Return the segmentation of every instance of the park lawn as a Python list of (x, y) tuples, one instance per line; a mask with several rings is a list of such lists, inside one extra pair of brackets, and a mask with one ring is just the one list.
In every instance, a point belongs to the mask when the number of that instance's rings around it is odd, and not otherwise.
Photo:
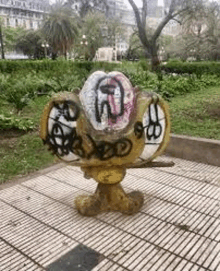
[(205, 89), (182, 96), (177, 96), (171, 100), (170, 104), (169, 102), (171, 113), (171, 126), (172, 124), (171, 132), (175, 134), (180, 134), (185, 135), (205, 138), (212, 139), (216, 139), (220, 140), (220, 87), (210, 87), (212, 88)]
[[(39, 137), (39, 123), (42, 112), (45, 105), (49, 100), (49, 96), (43, 96), (35, 99), (19, 113), (20, 117), (27, 117), (31, 119), (36, 127), (33, 131), (25, 132), (20, 132), (16, 130), (2, 131), (0, 129), (0, 184), (17, 177), (23, 176), (58, 162), (59, 160), (48, 152), (47, 147), (43, 145), (42, 141)], [(220, 87), (211, 87), (213, 88), (206, 89), (183, 96), (178, 96), (174, 98), (169, 102), (171, 113), (172, 133), (200, 137), (216, 139), (220, 139)], [(12, 106), (6, 103), (2, 103), (0, 114), (7, 111), (15, 112)]]
[[(59, 160), (48, 151), (48, 147), (43, 145), (43, 143), (39, 136), (39, 125), (40, 119), (43, 109), (45, 105), (50, 98), (46, 96), (42, 96), (44, 97), (39, 97), (34, 100), (19, 113), (19, 117), (27, 117), (32, 120), (36, 128), (32, 131), (21, 131), (14, 129), (10, 130), (6, 130), (0, 131), (0, 184), (5, 182), (16, 177), (24, 176), (30, 173), (46, 167), (55, 163)], [(1, 108), (0, 113), (9, 112), (9, 110), (12, 114), (15, 110), (10, 105), (5, 102)]]

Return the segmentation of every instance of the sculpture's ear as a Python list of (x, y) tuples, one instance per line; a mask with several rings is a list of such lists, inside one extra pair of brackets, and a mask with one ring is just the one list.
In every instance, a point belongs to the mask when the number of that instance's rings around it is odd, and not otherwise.
[(168, 144), (170, 135), (170, 117), (168, 104), (156, 93), (151, 93), (141, 92), (138, 96), (137, 101), (138, 107), (137, 116), (142, 126), (143, 135), (145, 139), (145, 146), (141, 154), (136, 162), (141, 162), (145, 163), (152, 160), (158, 156), (164, 151)]
[[(78, 111), (79, 111), (80, 104), (78, 96), (75, 94), (66, 92), (62, 92), (64, 93), (55, 94), (44, 108), (43, 113), (41, 117), (40, 128), (40, 136), (43, 140), (47, 140), (46, 139), (48, 132), (50, 115), (51, 113), (55, 114), (56, 109), (59, 104), (61, 105), (65, 103), (69, 103), (75, 104), (78, 109), (74, 109)], [(73, 108), (72, 106), (72, 110), (74, 110)], [(55, 115), (52, 117), (56, 117)]]
[(72, 148), (74, 143), (72, 139), (77, 137), (78, 143), (76, 144), (80, 145), (80, 140), (77, 136), (76, 133), (77, 120), (79, 119), (81, 113), (80, 104), (77, 94), (67, 93), (61, 93), (61, 94), (54, 96), (49, 103), (45, 106), (41, 120), (40, 127), (40, 136), (43, 140), (58, 157), (66, 161), (78, 161), (84, 155), (82, 149), (78, 148), (77, 154), (73, 153)]

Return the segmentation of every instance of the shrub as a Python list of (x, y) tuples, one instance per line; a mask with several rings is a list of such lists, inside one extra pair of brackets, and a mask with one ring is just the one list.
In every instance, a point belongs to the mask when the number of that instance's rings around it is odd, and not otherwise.
[(183, 74), (195, 74), (199, 79), (204, 74), (216, 75), (220, 76), (220, 62), (190, 62), (174, 61), (170, 60), (166, 65), (162, 65), (162, 70), (168, 73)]
[(34, 127), (34, 123), (31, 119), (27, 118), (22, 118), (17, 116), (17, 117), (13, 115), (6, 115), (0, 114), (0, 128), (3, 129), (12, 129), (28, 131), (26, 130), (32, 130), (36, 127)]

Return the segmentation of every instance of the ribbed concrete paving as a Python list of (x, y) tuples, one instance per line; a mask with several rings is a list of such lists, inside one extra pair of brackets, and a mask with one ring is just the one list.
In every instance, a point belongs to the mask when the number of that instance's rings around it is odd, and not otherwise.
[[(102, 213), (95, 218), (81, 217), (74, 208), (73, 201), (78, 194), (94, 192), (96, 185), (95, 181), (84, 179), (79, 168), (68, 166), (0, 191), (0, 271), (63, 270), (111, 270), (149, 270), (153, 271), (190, 270), (206, 270), (215, 271), (220, 270), (220, 192), (219, 188), (220, 178), (220, 168), (174, 158), (170, 159), (163, 157), (163, 159), (175, 161), (175, 166), (171, 168), (161, 168), (129, 169), (122, 184), (126, 191), (137, 189), (145, 193), (145, 203), (141, 211), (133, 216), (126, 216), (119, 213)], [(71, 269), (55, 269), (56, 263), (60, 257), (65, 256), (69, 259), (68, 252), (79, 250), (80, 245), (93, 251), (95, 256), (99, 255), (96, 266), (86, 267), (80, 264)], [(84, 259), (78, 259), (81, 263)]]

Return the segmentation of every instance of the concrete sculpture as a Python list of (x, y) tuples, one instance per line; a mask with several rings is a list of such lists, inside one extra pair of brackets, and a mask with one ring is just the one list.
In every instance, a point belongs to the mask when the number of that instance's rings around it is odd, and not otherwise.
[(94, 195), (88, 196), (86, 195), (78, 196), (75, 200), (76, 207), (81, 214), (90, 216), (106, 210), (119, 211), (128, 214), (132, 214), (138, 211), (141, 207), (143, 203), (143, 193), (136, 191), (126, 194), (120, 184), (126, 173), (127, 168), (144, 166), (144, 164), (153, 165), (151, 161), (163, 152), (169, 141), (170, 127), (169, 109), (166, 103), (158, 94), (154, 93), (141, 92), (134, 88), (126, 76), (119, 72), (111, 72), (107, 74), (101, 71), (97, 71), (88, 78), (84, 86), (78, 95), (71, 93), (62, 93), (53, 98), (45, 108), (41, 122), (41, 128), (40, 135), (43, 140), (53, 151), (59, 158), (76, 166), (80, 166), (86, 177), (92, 178), (98, 182), (98, 185)]

